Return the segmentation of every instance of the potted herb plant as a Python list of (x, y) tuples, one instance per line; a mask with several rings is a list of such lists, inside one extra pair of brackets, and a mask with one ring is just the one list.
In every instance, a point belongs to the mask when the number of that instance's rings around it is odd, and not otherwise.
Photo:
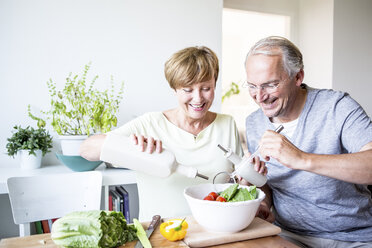
[(22, 169), (35, 169), (41, 167), (41, 160), (44, 155), (49, 152), (52, 147), (52, 137), (45, 128), (40, 126), (36, 129), (32, 127), (28, 126), (25, 129), (20, 126), (14, 126), (13, 135), (7, 139), (8, 143), (6, 145), (8, 155), (13, 157), (19, 153), (20, 156), (21, 166)]
[(232, 96), (240, 93), (239, 85), (233, 82), (232, 82), (229, 87), (229, 91), (228, 89), (222, 96), (222, 102), (224, 102), (224, 100)]
[[(51, 100), (50, 103), (50, 109), (42, 112), (60, 138), (63, 155), (79, 155), (79, 145), (90, 135), (96, 133), (104, 133), (110, 130), (117, 125), (117, 114), (119, 110), (119, 105), (123, 97), (123, 82), (118, 92), (115, 92), (115, 84), (111, 76), (110, 87), (103, 91), (99, 90), (94, 87), (98, 76), (93, 77), (89, 83), (87, 80), (87, 75), (92, 63), (88, 63), (85, 67), (81, 75), (82, 76), (69, 74), (62, 89), (57, 89), (57, 84), (50, 79), (47, 84)], [(43, 120), (29, 113), (32, 118), (39, 121)]]

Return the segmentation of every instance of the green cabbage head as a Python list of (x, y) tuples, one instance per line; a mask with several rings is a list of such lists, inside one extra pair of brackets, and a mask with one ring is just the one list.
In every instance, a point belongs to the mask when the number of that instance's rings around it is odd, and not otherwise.
[(51, 236), (55, 244), (65, 247), (116, 247), (137, 239), (135, 226), (127, 224), (122, 212), (95, 210), (91, 211), (83, 211), (73, 212), (55, 221), (52, 226)]

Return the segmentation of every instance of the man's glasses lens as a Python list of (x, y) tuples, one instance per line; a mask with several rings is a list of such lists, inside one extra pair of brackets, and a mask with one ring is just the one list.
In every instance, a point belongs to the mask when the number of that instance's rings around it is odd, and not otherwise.
[(247, 82), (244, 82), (242, 85), (243, 88), (248, 88), (248, 89), (251, 93), (255, 93), (260, 89), (264, 92), (268, 93), (272, 93), (276, 91), (279, 86), (279, 83), (272, 83), (266, 84), (259, 86), (257, 86)]

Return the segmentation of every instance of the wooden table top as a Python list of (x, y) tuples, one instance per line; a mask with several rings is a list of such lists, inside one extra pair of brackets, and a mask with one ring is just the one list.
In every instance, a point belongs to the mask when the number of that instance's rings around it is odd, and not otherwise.
[[(50, 233), (47, 234), (43, 234), (33, 235), (25, 237), (19, 237), (2, 239), (0, 243), (0, 248), (26, 247), (33, 248), (59, 248), (53, 241), (50, 236)], [(245, 247), (256, 248), (293, 248), (297, 247), (297, 246), (276, 235), (267, 237), (243, 241), (213, 246), (208, 247), (223, 248), (241, 248)], [(171, 242), (162, 237), (160, 233), (155, 233), (150, 237), (151, 244), (154, 248), (161, 247), (167, 248), (174, 247), (188, 247), (185, 243), (181, 241), (175, 242)], [(135, 247), (136, 241), (121, 246), (121, 248), (130, 248)]]
[[(159, 225), (157, 227), (149, 238), (151, 243), (154, 248), (161, 247), (167, 248), (174, 247), (190, 247), (186, 244), (189, 244), (193, 247), (200, 247), (233, 248), (245, 247), (256, 248), (295, 248), (297, 246), (275, 234), (280, 233), (280, 228), (270, 223), (256, 217), (249, 226), (238, 234), (230, 234), (220, 233), (222, 234), (206, 232), (191, 216), (188, 217), (189, 228), (185, 240), (174, 242), (169, 241), (161, 235)], [(33, 248), (58, 248), (51, 238), (50, 232), (45, 234), (40, 234), (23, 237), (5, 238), (0, 241), (0, 248), (24, 247)], [(120, 248), (132, 248), (136, 246), (137, 241), (133, 241), (119, 247)], [(150, 222), (142, 222), (142, 225), (146, 230)], [(237, 238), (237, 236), (242, 237), (244, 238)]]

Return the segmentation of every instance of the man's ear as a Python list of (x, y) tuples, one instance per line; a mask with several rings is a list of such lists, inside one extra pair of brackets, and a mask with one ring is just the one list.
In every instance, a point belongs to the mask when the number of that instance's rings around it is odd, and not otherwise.
[(299, 87), (302, 83), (304, 78), (304, 72), (302, 68), (296, 75), (295, 77), (296, 85), (297, 86)]

